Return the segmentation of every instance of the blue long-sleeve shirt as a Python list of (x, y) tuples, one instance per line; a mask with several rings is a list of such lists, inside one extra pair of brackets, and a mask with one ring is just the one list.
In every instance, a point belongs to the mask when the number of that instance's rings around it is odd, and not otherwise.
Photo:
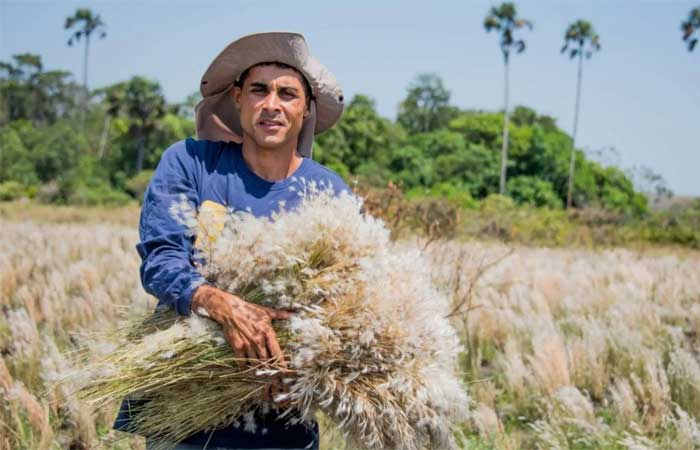
[[(158, 299), (159, 305), (167, 305), (183, 315), (189, 315), (191, 299), (195, 289), (205, 281), (193, 265), (193, 241), (182, 224), (171, 215), (171, 205), (181, 202), (183, 194), (196, 209), (206, 201), (217, 203), (235, 211), (247, 211), (256, 216), (269, 216), (283, 205), (287, 211), (295, 208), (301, 200), (298, 192), (304, 188), (303, 183), (314, 182), (332, 189), (337, 193), (350, 189), (336, 173), (306, 157), (291, 177), (275, 182), (270, 182), (256, 175), (246, 164), (239, 144), (188, 139), (176, 143), (165, 151), (145, 194), (139, 225), (140, 239), (137, 250), (142, 259), (140, 275), (145, 290)], [(187, 439), (183, 443), (202, 444), (208, 441), (210, 447), (223, 446), (238, 448), (312, 448), (318, 447), (318, 428), (299, 425), (287, 427), (284, 420), (280, 420), (273, 413), (256, 417), (258, 424), (254, 433), (232, 426), (212, 433), (199, 433)], [(130, 421), (129, 410), (135, 403), (125, 399), (115, 422), (115, 429), (127, 429)]]

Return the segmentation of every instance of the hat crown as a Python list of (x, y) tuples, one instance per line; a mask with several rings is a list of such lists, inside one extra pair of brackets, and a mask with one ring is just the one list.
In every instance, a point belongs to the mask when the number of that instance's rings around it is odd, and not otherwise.
[[(294, 67), (298, 60), (294, 60), (294, 56), (306, 54), (310, 56), (308, 47), (303, 36), (299, 33), (277, 32), (250, 34), (235, 40), (222, 50), (212, 62), (202, 77), (200, 85), (200, 91), (203, 97), (214, 95), (231, 86), (245, 70), (257, 64), (265, 62), (280, 62)], [(265, 61), (261, 60), (262, 55), (269, 55), (276, 59)], [(291, 52), (280, 51), (280, 46), (287, 47)]]

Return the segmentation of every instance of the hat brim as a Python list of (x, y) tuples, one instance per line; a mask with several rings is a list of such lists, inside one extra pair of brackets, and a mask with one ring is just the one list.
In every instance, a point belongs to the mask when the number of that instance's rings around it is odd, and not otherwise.
[[(300, 152), (304, 140), (308, 142), (308, 146), (312, 145), (313, 136), (330, 128), (338, 121), (343, 111), (343, 95), (339, 85), (331, 73), (311, 55), (304, 38), (300, 33), (272, 32), (245, 36), (231, 43), (216, 57), (202, 77), (200, 88), (203, 99), (197, 106), (195, 110), (197, 134), (199, 139), (240, 141), (241, 132), (238, 112), (230, 95), (230, 90), (241, 74), (247, 69), (255, 65), (266, 62), (279, 62), (295, 68), (305, 77), (312, 91), (312, 112), (303, 124), (299, 144)], [(310, 149), (301, 151), (310, 155)]]

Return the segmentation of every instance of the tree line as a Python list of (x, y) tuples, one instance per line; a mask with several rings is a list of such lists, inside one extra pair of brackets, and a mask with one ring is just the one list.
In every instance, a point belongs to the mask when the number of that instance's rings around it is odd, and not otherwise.
[[(517, 39), (515, 34), (521, 30), (530, 30), (534, 28), (533, 21), (519, 17), (515, 4), (510, 2), (505, 2), (498, 6), (492, 7), (484, 20), (484, 27), (487, 32), (498, 32), (500, 39), (499, 44), (504, 64), (504, 105), (503, 114), (504, 118), (501, 156), (499, 194), (506, 194), (507, 188), (506, 184), (508, 163), (509, 133), (509, 70), (511, 53), (519, 54), (525, 51), (526, 43), (524, 39)], [(575, 142), (578, 129), (578, 122), (581, 100), (581, 89), (584, 57), (589, 60), (594, 53), (601, 49), (600, 36), (596, 33), (592, 24), (588, 21), (580, 19), (571, 23), (566, 29), (564, 35), (564, 43), (560, 53), (567, 53), (571, 59), (576, 59), (578, 63), (576, 93), (574, 107), (574, 121), (572, 129), (572, 138), (573, 142), (570, 153), (569, 172), (567, 186), (566, 207), (571, 208), (574, 203), (574, 191), (576, 159), (575, 150)], [(682, 39), (687, 45), (689, 51), (693, 51), (697, 44), (700, 31), (700, 7), (692, 9), (689, 13), (688, 18), (681, 23)]]
[[(352, 181), (356, 176), (368, 185), (383, 186), (390, 181), (403, 187), (409, 195), (454, 197), (467, 207), (492, 194), (507, 194), (519, 203), (552, 208), (598, 206), (630, 214), (643, 214), (647, 209), (645, 196), (635, 190), (631, 178), (618, 168), (605, 166), (587, 158), (583, 151), (575, 148), (576, 122), (571, 136), (559, 127), (554, 119), (525, 106), (508, 107), (508, 68), (511, 52), (524, 52), (525, 42), (514, 35), (519, 28), (532, 28), (531, 22), (518, 18), (514, 4), (508, 3), (492, 8), (485, 21), (485, 29), (500, 32), (505, 69), (505, 106), (502, 112), (462, 109), (450, 103), (450, 93), (437, 74), (419, 74), (408, 88), (395, 121), (380, 117), (373, 100), (361, 94), (351, 100), (339, 124), (316, 139), (314, 157)], [(88, 86), (88, 62), (91, 37), (106, 37), (106, 24), (89, 10), (81, 9), (66, 19), (65, 28), (71, 30), (69, 46), (82, 42), (84, 49), (82, 85), (66, 70), (44, 70), (40, 55), (28, 53), (14, 55), (11, 61), (0, 62), (0, 89), (3, 93), (0, 108), (0, 199), (27, 195), (43, 201), (93, 204), (122, 202), (140, 196), (165, 147), (194, 133), (193, 107), (200, 97), (194, 93), (181, 103), (167, 103), (159, 83), (139, 76), (91, 91)], [(575, 105), (578, 112), (582, 62), (600, 48), (600, 40), (589, 22), (576, 21), (566, 30), (563, 51), (578, 61), (579, 80)], [(682, 25), (683, 39), (692, 52), (700, 29), (700, 8), (696, 8)], [(657, 176), (656, 189), (665, 189)]]

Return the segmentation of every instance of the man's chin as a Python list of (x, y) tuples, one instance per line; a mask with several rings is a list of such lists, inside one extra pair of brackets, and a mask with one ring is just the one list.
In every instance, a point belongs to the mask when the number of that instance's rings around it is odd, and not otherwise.
[(255, 139), (257, 146), (268, 149), (272, 149), (283, 148), (287, 142), (284, 138), (276, 136), (271, 136), (259, 136)]

